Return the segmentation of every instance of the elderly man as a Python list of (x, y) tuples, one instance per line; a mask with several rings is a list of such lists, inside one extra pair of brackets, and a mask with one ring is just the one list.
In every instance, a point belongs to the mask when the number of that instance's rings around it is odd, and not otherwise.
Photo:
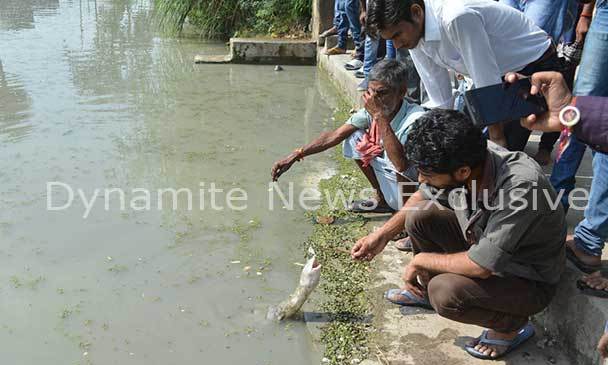
[(515, 349), (534, 334), (534, 329), (528, 322), (529, 316), (544, 310), (553, 297), (565, 263), (565, 246), (566, 226), (563, 209), (557, 200), (557, 196), (539, 165), (522, 152), (510, 152), (482, 138), (482, 133), (464, 113), (447, 110), (433, 110), (420, 118), (408, 135), (407, 157), (419, 170), (420, 189), (409, 198), (403, 209), (378, 230), (358, 241), (350, 252), (355, 259), (371, 259), (383, 249), (390, 238), (404, 226), (413, 244), (414, 258), (406, 267), (403, 277), (405, 288), (389, 290), (385, 297), (395, 304), (432, 308), (445, 318), (486, 328), (482, 335), (465, 348), (470, 355), (484, 359), (495, 359)]
[(344, 154), (346, 158), (354, 159), (377, 193), (376, 199), (353, 202), (352, 210), (359, 212), (389, 212), (399, 209), (403, 203), (403, 196), (398, 181), (406, 181), (404, 176), (408, 166), (404, 153), (404, 147), (410, 127), (425, 112), (422, 108), (405, 100), (408, 74), (405, 66), (395, 60), (383, 60), (375, 65), (370, 74), (368, 89), (364, 96), (365, 108), (358, 111), (343, 125), (333, 131), (323, 133), (310, 143), (297, 149), (286, 157), (273, 165), (271, 174), (274, 182), (296, 162), (307, 156), (322, 152), (344, 141)]
[[(522, 13), (505, 5), (492, 1), (464, 0), (369, 0), (366, 23), (369, 32), (393, 41), (394, 48), (408, 48), (429, 97), (428, 107), (452, 108), (452, 87), (448, 70), (471, 77), (476, 88), (502, 83), (500, 78), (508, 72), (516, 71), (527, 75), (539, 71), (557, 70), (562, 66), (549, 36)], [(513, 150), (522, 150), (527, 142), (530, 132), (521, 127), (518, 121), (505, 123), (504, 132), (501, 123), (489, 127), (490, 139)]]

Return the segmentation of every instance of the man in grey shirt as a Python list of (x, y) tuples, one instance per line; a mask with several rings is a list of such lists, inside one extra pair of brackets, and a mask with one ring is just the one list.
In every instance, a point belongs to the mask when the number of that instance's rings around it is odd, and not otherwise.
[(494, 359), (506, 354), (534, 335), (534, 327), (528, 322), (530, 316), (543, 310), (552, 299), (565, 263), (565, 249), (566, 224), (563, 210), (554, 190), (536, 162), (522, 152), (510, 152), (486, 140), (466, 115), (455, 111), (434, 110), (420, 117), (408, 136), (407, 159), (418, 168), (420, 188), (406, 203), (403, 209), (379, 230), (359, 240), (351, 252), (354, 259), (371, 259), (384, 248), (391, 234), (404, 225), (413, 245), (415, 255), (403, 274), (405, 287), (387, 292), (387, 299), (397, 304), (432, 308), (442, 316), (459, 322), (479, 325), (488, 329), (464, 349), (473, 356), (485, 359)]

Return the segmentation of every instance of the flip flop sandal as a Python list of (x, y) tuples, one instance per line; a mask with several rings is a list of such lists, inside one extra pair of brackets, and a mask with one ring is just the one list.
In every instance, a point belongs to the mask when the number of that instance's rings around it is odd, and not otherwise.
[[(435, 311), (431, 305), (428, 299), (420, 299), (412, 294), (408, 290), (395, 289), (391, 289), (384, 293), (384, 298), (390, 302), (397, 305), (413, 307), (419, 307)], [(389, 298), (394, 295), (400, 295), (404, 296), (409, 300), (407, 301), (395, 300)]]
[[(534, 336), (535, 332), (533, 325), (529, 322), (525, 327), (520, 330), (515, 338), (511, 341), (505, 340), (489, 339), (487, 338), (488, 330), (484, 330), (479, 338), (479, 341), (474, 346), (466, 345), (465, 347), (465, 351), (475, 358), (486, 360), (496, 360), (506, 355), (519, 347), (528, 340)], [(475, 349), (478, 344), (491, 345), (506, 347), (506, 350), (494, 357), (482, 353)]]
[(602, 298), (608, 298), (608, 291), (599, 289), (596, 289), (591, 287), (585, 282), (581, 279), (579, 279), (576, 283), (577, 288), (584, 294), (587, 295)]
[(578, 258), (573, 250), (568, 246), (566, 246), (566, 255), (567, 259), (573, 263), (578, 269), (587, 274), (590, 274), (597, 271), (601, 270), (601, 265), (589, 265), (583, 262)]
[(345, 70), (354, 71), (359, 69), (363, 66), (363, 62), (357, 59), (353, 59), (344, 65)]
[[(395, 211), (388, 206), (378, 206), (376, 200), (358, 200), (351, 203), (350, 211), (354, 213), (391, 213)], [(375, 206), (375, 208), (371, 208)]]
[(395, 241), (394, 246), (400, 251), (407, 252), (411, 252), (413, 251), (413, 247), (412, 242), (410, 237), (405, 237), (405, 238), (398, 240)]

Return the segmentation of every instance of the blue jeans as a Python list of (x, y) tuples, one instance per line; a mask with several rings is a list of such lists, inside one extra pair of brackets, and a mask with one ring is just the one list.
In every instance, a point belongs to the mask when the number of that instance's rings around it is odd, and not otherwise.
[[(608, 0), (601, 0), (596, 4), (597, 9), (589, 31), (586, 37), (581, 63), (574, 89), (574, 95), (608, 96), (608, 36)], [(596, 151), (593, 161), (593, 177), (590, 197), (583, 221), (579, 223), (575, 229), (575, 241), (578, 248), (591, 255), (600, 256), (604, 246), (604, 242), (608, 236), (608, 155)], [(574, 177), (584, 153), (585, 146), (573, 139), (569, 148), (565, 151), (560, 160), (554, 167), (551, 180), (556, 190), (564, 190), (567, 194), (574, 186)]]
[(601, 256), (604, 246), (604, 242), (608, 237), (608, 155), (600, 152), (595, 152), (593, 160), (593, 177), (589, 201), (584, 216), (584, 220), (579, 223), (575, 229), (574, 237), (577, 248), (590, 255), (597, 256)]
[(535, 24), (549, 34), (557, 44), (566, 32), (573, 28), (577, 19), (577, 0), (499, 0), (499, 2), (521, 11)]
[(338, 33), (338, 48), (346, 49), (346, 45), (349, 27), (350, 28), (355, 46), (358, 51), (361, 47), (361, 41), (360, 37), (361, 31), (361, 27), (359, 19), (359, 0), (336, 0), (335, 9), (335, 14), (338, 19), (338, 23), (337, 27)]
[[(371, 38), (370, 36), (366, 36), (365, 42), (364, 59), (364, 63), (363, 70), (366, 77), (369, 73), (377, 61), (377, 56), (379, 45), (379, 40)], [(396, 51), (391, 40), (386, 40), (386, 58), (391, 59), (396, 59)]]

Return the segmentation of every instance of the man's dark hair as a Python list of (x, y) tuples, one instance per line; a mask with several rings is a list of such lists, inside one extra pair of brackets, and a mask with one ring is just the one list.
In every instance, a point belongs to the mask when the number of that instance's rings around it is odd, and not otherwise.
[(466, 166), (475, 168), (484, 162), (487, 154), (487, 141), (479, 128), (474, 125), (468, 116), (458, 111), (436, 109), (428, 112), (418, 119), (408, 134), (406, 149), (407, 159), (423, 172), (427, 172), (443, 174), (451, 174), (459, 168)]
[(402, 21), (412, 22), (411, 6), (414, 4), (418, 4), (424, 9), (425, 5), (423, 0), (370, 0), (367, 7), (366, 23), (366, 29), (369, 35), (375, 38), (378, 38), (379, 32), (390, 26), (395, 25)]
[(408, 75), (408, 71), (407, 66), (403, 63), (394, 59), (384, 59), (378, 62), (371, 70), (368, 76), (368, 82), (377, 81), (387, 85), (392, 92), (400, 91), (407, 87)]

